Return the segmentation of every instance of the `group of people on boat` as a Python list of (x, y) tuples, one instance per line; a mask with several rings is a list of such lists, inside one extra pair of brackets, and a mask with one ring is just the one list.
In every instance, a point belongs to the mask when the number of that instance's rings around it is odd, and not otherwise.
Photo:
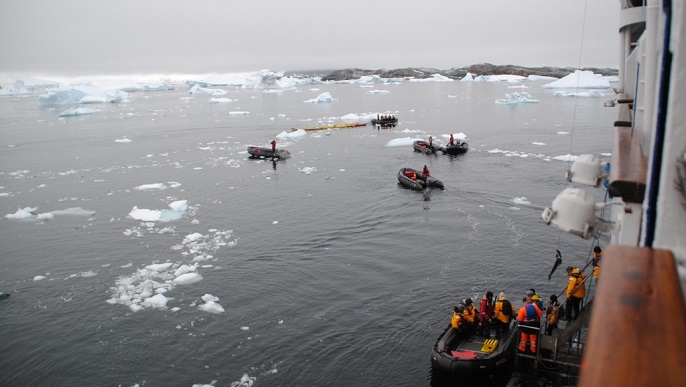
[[(508, 331), (511, 319), (516, 318), (520, 332), (519, 352), (524, 353), (529, 352), (535, 354), (538, 348), (538, 337), (541, 330), (547, 335), (552, 335), (557, 327), (560, 320), (572, 321), (579, 317), (580, 304), (586, 293), (585, 276), (579, 269), (569, 265), (566, 269), (568, 280), (566, 291), (566, 297), (567, 309), (560, 303), (556, 294), (550, 295), (548, 303), (544, 308), (543, 301), (533, 288), (529, 289), (522, 300), (523, 304), (516, 313), (514, 307), (502, 291), (496, 299), (491, 291), (482, 296), (478, 310), (474, 307), (472, 298), (466, 298), (460, 301), (454, 308), (451, 320), (451, 326), (463, 337), (474, 335), (490, 338), (491, 329), (495, 330), (495, 338), (499, 338)], [(596, 246), (592, 263), (594, 278), (598, 278), (602, 255), (602, 248)], [(540, 323), (543, 319), (543, 331)]]
[(475, 334), (489, 339), (491, 329), (495, 330), (495, 338), (499, 338), (509, 330), (510, 321), (515, 316), (515, 309), (502, 291), (495, 300), (492, 292), (488, 291), (481, 299), (478, 311), (474, 306), (471, 298), (462, 299), (455, 308), (451, 319), (451, 325), (461, 336), (469, 336)]
[(457, 145), (464, 144), (464, 140), (457, 140), (455, 139), (453, 134), (450, 134), (449, 143), (450, 147), (451, 146)]
[(396, 120), (396, 119), (395, 115), (391, 114), (387, 114), (381, 115), (382, 114), (377, 114), (377, 121), (391, 121)]

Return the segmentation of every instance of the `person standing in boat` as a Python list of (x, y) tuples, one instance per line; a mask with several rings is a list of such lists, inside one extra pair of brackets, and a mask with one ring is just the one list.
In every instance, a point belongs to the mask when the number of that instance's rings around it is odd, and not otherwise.
[(585, 282), (584, 284), (585, 275), (577, 268), (569, 266), (565, 269), (568, 275), (568, 283), (566, 293), (567, 300), (566, 319), (569, 321), (575, 320), (579, 314), (581, 301), (585, 296)]
[(517, 320), (520, 326), (521, 334), (518, 350), (523, 353), (526, 352), (527, 341), (529, 341), (529, 348), (531, 352), (535, 354), (537, 351), (537, 341), (540, 325), (540, 317), (542, 316), (542, 312), (535, 302), (532, 301), (533, 292), (529, 291), (527, 294), (526, 301), (519, 311), (517, 316)]
[(430, 174), (430, 172), (427, 166), (428, 165), (424, 165), (422, 172), (422, 177), (425, 182), (427, 182), (427, 180)]
[(493, 315), (493, 301), (492, 303), (493, 293), (489, 290), (481, 299), (480, 303), (479, 312), (479, 321), (478, 334), (484, 337), (490, 338), (490, 334), (491, 326), (490, 321)]
[(454, 145), (454, 138), (453, 134), (450, 134), (449, 143), (449, 145), (452, 145), (450, 146)]
[(433, 140), (432, 136), (429, 136), (429, 147), (432, 151), (434, 149), (433, 144)]
[(457, 334), (462, 335), (464, 334), (464, 328), (463, 324), (464, 320), (463, 313), (465, 309), (463, 305), (459, 305), (454, 307), (454, 311), (451, 320), (451, 327), (455, 330)]
[(274, 140), (273, 139), (271, 143), (272, 151), (273, 152), (277, 151), (276, 150), (276, 141)]
[(472, 298), (463, 299), (459, 305), (464, 306), (464, 311), (462, 315), (463, 317), (463, 322), (465, 327), (465, 331), (469, 334), (475, 333), (476, 329), (476, 309), (473, 305)]
[(515, 314), (514, 308), (503, 292), (501, 292), (496, 302), (494, 307), (494, 311), (492, 319), (494, 324), (496, 338), (500, 338), (502, 334), (507, 332), (509, 329), (510, 322), (512, 318)]
[(545, 329), (546, 335), (552, 335), (554, 330), (558, 327), (559, 316), (561, 311), (560, 308), (561, 306), (557, 299), (557, 295), (554, 294), (550, 296), (546, 311), (547, 316)]
[(601, 264), (601, 260), (603, 252), (601, 248), (599, 246), (595, 246), (593, 250), (593, 257), (592, 261), (593, 271), (593, 276), (597, 284)]

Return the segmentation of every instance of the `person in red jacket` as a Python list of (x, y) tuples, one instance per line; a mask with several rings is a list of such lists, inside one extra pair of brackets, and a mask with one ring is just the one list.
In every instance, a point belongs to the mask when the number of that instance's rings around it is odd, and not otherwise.
[(450, 134), (449, 145), (454, 145), (454, 138), (453, 134)]
[(427, 166), (428, 165), (424, 165), (422, 172), (422, 179), (426, 181), (430, 174), (430, 172)]
[(537, 341), (540, 325), (540, 320), (542, 313), (537, 304), (530, 299), (534, 294), (534, 292), (529, 291), (525, 300), (525, 302), (518, 312), (517, 320), (519, 323), (521, 331), (521, 335), (518, 350), (523, 353), (526, 352), (527, 339), (530, 343), (530, 351), (535, 354), (537, 351)]
[(489, 290), (481, 299), (479, 310), (479, 325), (478, 329), (480, 335), (486, 338), (490, 338), (490, 327), (491, 329), (490, 321), (493, 316), (494, 308), (492, 299), (494, 294)]
[(272, 151), (275, 152), (276, 148), (276, 141), (274, 140), (273, 139), (271, 143)]

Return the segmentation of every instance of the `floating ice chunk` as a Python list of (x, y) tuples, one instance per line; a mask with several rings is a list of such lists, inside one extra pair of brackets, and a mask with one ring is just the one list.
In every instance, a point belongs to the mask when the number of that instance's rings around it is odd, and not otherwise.
[(35, 212), (37, 209), (37, 207), (25, 207), (25, 208), (17, 210), (14, 214), (9, 214), (5, 215), (5, 218), (10, 219), (26, 219), (31, 218), (36, 215)]
[(247, 374), (244, 374), (240, 380), (240, 381), (230, 383), (230, 387), (252, 387), (253, 384), (256, 379), (257, 378), (251, 377)]
[(130, 143), (133, 141), (125, 137), (123, 138), (114, 140), (116, 141), (114, 142), (121, 143)]
[(174, 274), (177, 278), (178, 277), (184, 274), (193, 272), (197, 269), (197, 265), (183, 265), (178, 268), (177, 269)]
[(386, 145), (386, 147), (395, 147), (412, 146), (414, 142), (415, 141), (420, 140), (422, 139), (417, 138), (413, 138), (407, 137), (405, 138), (401, 138), (390, 140)]
[(531, 202), (525, 197), (516, 197), (511, 200), (516, 204), (531, 204)]
[(319, 95), (315, 98), (309, 100), (305, 100), (304, 102), (309, 103), (314, 103), (331, 102), (334, 100), (329, 92), (324, 92)]
[(186, 200), (179, 200), (173, 202), (169, 204), (169, 206), (173, 211), (178, 212), (185, 212), (188, 208), (188, 201)]
[(507, 99), (498, 99), (494, 102), (497, 104), (510, 104), (531, 103), (538, 103), (539, 101), (531, 98), (531, 94), (524, 92), (514, 92), (516, 93), (506, 94)]
[(188, 285), (196, 283), (201, 281), (203, 278), (200, 274), (196, 273), (186, 273), (179, 276), (173, 280), (173, 284), (176, 285)]
[(227, 91), (222, 89), (214, 89), (204, 88), (199, 85), (200, 84), (195, 84), (189, 91), (190, 94), (204, 94), (219, 95), (223, 95), (227, 94)]
[(143, 302), (143, 306), (152, 308), (156, 308), (161, 309), (166, 308), (166, 305), (168, 301), (168, 298), (161, 294), (157, 294), (154, 296), (146, 298)]
[(166, 185), (162, 183), (154, 183), (150, 184), (146, 184), (135, 187), (134, 189), (143, 191), (152, 190), (163, 190), (168, 189)]
[(186, 236), (183, 241), (182, 244), (188, 244), (194, 242), (195, 242), (204, 238), (204, 235), (199, 233), (194, 233)]
[(180, 200), (169, 204), (170, 210), (160, 210), (140, 209), (135, 205), (128, 215), (134, 219), (149, 222), (154, 222), (158, 221), (165, 222), (181, 219), (184, 215), (188, 207), (187, 200)]
[(209, 101), (210, 104), (212, 104), (227, 103), (232, 102), (232, 100), (228, 98), (210, 98)]
[(162, 272), (170, 268), (173, 264), (174, 263), (167, 262), (167, 263), (147, 265), (145, 268), (151, 271), (158, 272)]
[(36, 217), (36, 219), (41, 220), (52, 220), (54, 217), (55, 216), (51, 213), (41, 213), (43, 214), (38, 214)]
[(42, 280), (46, 278), (46, 276), (38, 275), (33, 278), (33, 281), (38, 281)]
[(411, 79), (408, 81), (413, 82), (453, 82), (454, 80), (450, 78), (444, 76), (440, 74), (433, 74), (432, 76), (428, 78), (418, 79)]
[(83, 108), (78, 108), (74, 109), (69, 109), (64, 111), (60, 113), (59, 117), (70, 117), (75, 116), (88, 115), (93, 114), (99, 111), (99, 109)]
[(216, 302), (219, 300), (217, 297), (210, 294), (205, 294), (202, 299), (205, 303), (197, 307), (202, 310), (210, 313), (219, 314), (225, 311), (223, 307)]

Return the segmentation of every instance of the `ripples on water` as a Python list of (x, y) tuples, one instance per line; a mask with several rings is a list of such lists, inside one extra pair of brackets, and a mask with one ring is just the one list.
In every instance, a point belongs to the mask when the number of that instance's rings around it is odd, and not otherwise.
[[(507, 107), (493, 103), (508, 92), (507, 85), (454, 83), (386, 85), (391, 93), (369, 94), (355, 85), (319, 85), (320, 90), (287, 91), (279, 95), (231, 89), (231, 104), (209, 104), (203, 96), (180, 101), (186, 90), (133, 94), (129, 104), (103, 105), (99, 114), (58, 120), (60, 109), (38, 110), (36, 98), (2, 98), (1, 191), (9, 194), (0, 198), (5, 215), (25, 207), (38, 207), (40, 213), (75, 207), (96, 211), (95, 217), (59, 216), (45, 222), (4, 219), (0, 224), (0, 290), (13, 295), (0, 303), (2, 385), (107, 385), (188, 386), (205, 382), (227, 387), (246, 374), (256, 379), (255, 386), (335, 385), (346, 386), (429, 386), (430, 347), (449, 321), (451, 308), (463, 297), (479, 298), (485, 291), (505, 292), (515, 301), (531, 286), (544, 296), (564, 286), (564, 277), (546, 278), (558, 247), (567, 264), (584, 264), (591, 243), (559, 232), (540, 221), (540, 213), (565, 186), (567, 163), (549, 159), (558, 155), (608, 152), (612, 129), (594, 123), (611, 123), (615, 111), (602, 107), (603, 99), (559, 99), (533, 82), (528, 90), (541, 103)], [(134, 313), (124, 305), (107, 303), (118, 280), (152, 263), (192, 264), (193, 255), (174, 248), (191, 233), (211, 234), (209, 230), (232, 230), (237, 246), (215, 246), (198, 271), (204, 280), (169, 290), (167, 309), (145, 309)], [(319, 133), (279, 143), (293, 153), (290, 159), (274, 163), (247, 159), (247, 145), (267, 145), (275, 135), (292, 127), (314, 126), (317, 119), (390, 110), (401, 118), (397, 128), (378, 130), (369, 126)], [(407, 147), (385, 147), (391, 139), (433, 135), (436, 139), (451, 132), (465, 132), (472, 149), (465, 156), (424, 156)], [(403, 165), (420, 169), (425, 163), (447, 188), (423, 194), (399, 187), (395, 174)], [(167, 223), (148, 224), (126, 217), (132, 208), (165, 209), (173, 200), (188, 200), (191, 209), (183, 219)], [(215, 295), (226, 312), (212, 315), (197, 309), (205, 293)], [(328, 90), (336, 100), (325, 105), (301, 102)], [(141, 184), (179, 182), (178, 186), (158, 191), (135, 190)], [(248, 115), (228, 116), (230, 110), (251, 111)], [(530, 204), (515, 204), (513, 200), (525, 196)], [(490, 153), (493, 148), (519, 154)]]

